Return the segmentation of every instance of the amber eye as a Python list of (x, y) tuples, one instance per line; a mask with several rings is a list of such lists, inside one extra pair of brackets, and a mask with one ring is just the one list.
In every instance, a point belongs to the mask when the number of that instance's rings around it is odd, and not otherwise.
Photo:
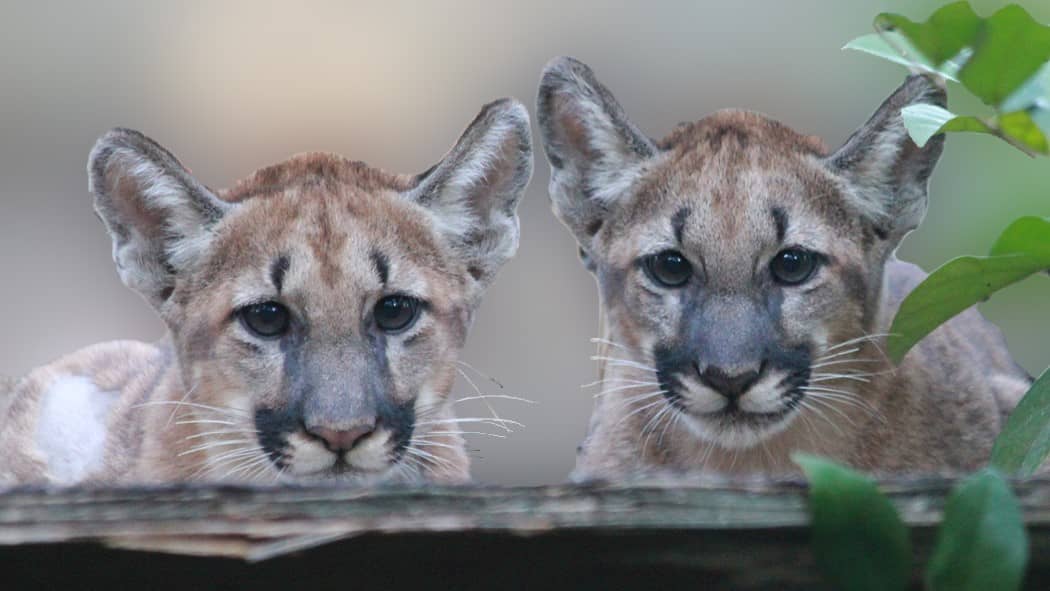
[(777, 254), (770, 263), (770, 270), (775, 280), (784, 285), (797, 285), (806, 281), (813, 275), (818, 263), (817, 256), (812, 252), (800, 249), (785, 249)]
[(376, 325), (381, 329), (387, 332), (397, 332), (407, 329), (417, 318), (421, 302), (415, 298), (403, 295), (394, 295), (385, 297), (377, 302), (373, 312)]
[(245, 327), (255, 335), (264, 338), (274, 338), (279, 337), (287, 333), (290, 326), (290, 313), (286, 307), (276, 302), (270, 301), (246, 306), (238, 310), (238, 316)]
[(655, 282), (663, 286), (673, 288), (683, 286), (690, 278), (693, 272), (691, 264), (680, 252), (669, 250), (647, 257), (645, 264), (646, 271)]

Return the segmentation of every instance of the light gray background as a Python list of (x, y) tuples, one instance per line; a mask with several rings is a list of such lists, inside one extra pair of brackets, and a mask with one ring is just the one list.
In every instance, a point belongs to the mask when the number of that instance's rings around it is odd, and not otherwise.
[[(94, 139), (113, 125), (138, 128), (167, 146), (209, 186), (226, 186), (255, 169), (301, 151), (328, 150), (399, 172), (421, 172), (443, 154), (485, 101), (514, 95), (532, 107), (540, 69), (555, 54), (571, 54), (591, 64), (641, 128), (659, 138), (675, 125), (727, 106), (760, 110), (837, 145), (903, 80), (903, 69), (838, 48), (854, 36), (870, 32), (873, 15), (887, 9), (924, 19), (939, 1), (820, 1), (648, 2), (613, 8), (602, 2), (346, 2), (285, 3), (2, 2), (0, 22), (0, 284), (3, 336), (0, 340), (0, 373), (15, 375), (93, 342), (122, 338), (156, 340), (163, 329), (146, 303), (121, 285), (111, 264), (109, 239), (92, 213), (84, 169)], [(576, 259), (574, 243), (548, 210), (546, 162), (539, 151), (535, 176), (522, 206), (522, 248), (488, 294), (462, 358), (503, 382), (508, 391), (540, 402), (534, 406), (501, 402), (500, 411), (528, 425), (511, 439), (476, 441), (483, 451), (474, 472), (484, 482), (533, 483), (562, 480), (572, 466), (575, 447), (584, 432), (592, 398), (578, 387), (594, 378), (591, 338), (597, 331), (596, 289)], [(1005, 224), (1021, 214), (1050, 215), (1050, 161), (1031, 160), (990, 138), (953, 136), (933, 182), (932, 207), (924, 226), (907, 240), (901, 255), (931, 269), (959, 253), (983, 254)], [(1005, 291), (983, 309), (1005, 329), (1016, 357), (1034, 374), (1050, 362), (1050, 282), (1044, 276)], [(1050, 21), (1050, 4), (1037, 0), (1020, 2), (1044, 22)], [(978, 0), (976, 8), (987, 15), (1002, 3)], [(500, 393), (494, 384), (481, 380), (483, 391)], [(953, 106), (977, 109), (955, 95)]]

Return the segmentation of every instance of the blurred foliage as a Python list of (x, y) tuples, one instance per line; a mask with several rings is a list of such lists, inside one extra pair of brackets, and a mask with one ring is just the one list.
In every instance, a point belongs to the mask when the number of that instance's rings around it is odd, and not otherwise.
[(899, 591), (907, 588), (911, 570), (911, 547), (908, 531), (891, 503), (877, 488), (874, 482), (862, 475), (824, 459), (804, 454), (796, 454), (793, 459), (802, 469), (810, 483), (810, 506), (812, 518), (814, 556), (818, 566), (827, 579), (839, 589), (850, 591)]
[[(794, 458), (807, 477), (810, 487), (809, 503), (815, 560), (823, 575), (835, 588), (850, 591), (899, 591), (910, 587), (913, 560), (907, 529), (890, 501), (870, 479), (854, 471), (818, 457), (797, 454)], [(1006, 481), (995, 469), (987, 468), (960, 482), (947, 499), (942, 524), (924, 576), (926, 587), (932, 591), (1012, 591), (1020, 588), (1028, 558), (1028, 541), (1020, 508)]]
[[(983, 19), (965, 2), (956, 2), (936, 10), (927, 21), (919, 23), (897, 14), (882, 14), (875, 18), (876, 33), (853, 40), (845, 47), (881, 57), (930, 75), (955, 81), (993, 110), (991, 115), (958, 115), (934, 104), (903, 108), (902, 118), (914, 141), (921, 146), (940, 132), (968, 132), (994, 135), (1030, 155), (1050, 153), (1050, 28), (1035, 21), (1024, 9), (1012, 4)], [(1014, 590), (1021, 587), (1028, 558), (1028, 541), (1019, 504), (999, 471), (1029, 477), (1041, 467), (1050, 453), (1050, 372), (1045, 371), (1014, 410), (994, 446), (990, 466), (961, 481), (947, 500), (942, 524), (923, 582), (931, 591)], [(823, 459), (798, 455), (795, 459), (809, 480), (814, 549), (818, 565), (831, 583), (842, 589), (907, 589), (911, 565), (907, 532), (889, 501), (865, 477)], [(890, 356), (899, 362), (916, 343), (945, 321), (1005, 287), (1050, 268), (1050, 218), (1025, 215), (1008, 226), (985, 257), (959, 257), (938, 268), (904, 300), (893, 323), (888, 344)]]

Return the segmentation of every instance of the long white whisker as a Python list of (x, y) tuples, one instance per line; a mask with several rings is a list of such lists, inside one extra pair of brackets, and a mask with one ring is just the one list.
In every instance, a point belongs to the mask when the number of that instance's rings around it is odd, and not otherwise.
[(586, 388), (609, 384), (624, 384), (647, 385), (659, 385), (659, 382), (638, 380), (609, 378), (595, 381), (582, 385), (581, 388)]
[(815, 369), (828, 366), (839, 365), (853, 363), (880, 363), (882, 360), (866, 358), (864, 359), (849, 359), (830, 361), (811, 365), (811, 369)]
[(418, 422), (414, 423), (419, 426), (438, 424), (473, 423), (483, 423), (499, 427), (499, 423), (504, 423), (523, 428), (526, 426), (523, 423), (509, 419), (480, 418), (474, 417), (462, 417), (464, 418), (442, 419)]
[(656, 372), (656, 368), (645, 365), (633, 360), (610, 357), (606, 356), (597, 355), (591, 357), (591, 360), (596, 361), (604, 361), (609, 364), (614, 366), (631, 367), (652, 372)]
[(426, 434), (445, 435), (475, 435), (486, 436), (496, 438), (507, 439), (506, 435), (491, 433), (476, 431), (426, 431)]
[(456, 399), (452, 404), (456, 404), (469, 401), (485, 399), (498, 399), (511, 400), (531, 404), (538, 404), (536, 401), (516, 396), (499, 394), (501, 395), (486, 395), (474, 396)]
[(238, 423), (227, 421), (212, 419), (195, 419), (193, 420), (180, 420), (175, 422), (176, 425), (203, 424), (219, 424), (233, 426), (238, 426)]
[[(494, 418), (498, 421), (502, 421), (495, 409), (471, 378), (460, 368), (456, 368), (457, 371), (463, 378), (475, 391), (478, 397), (486, 406)], [(503, 423), (500, 428), (501, 428), (508, 432), (508, 433), (513, 431)]]
[(213, 435), (239, 434), (258, 434), (260, 431), (253, 429), (247, 429), (243, 430), (218, 430), (202, 432), (189, 436), (183, 438), (183, 440), (187, 441)]
[(861, 348), (854, 348), (844, 351), (835, 353), (835, 354), (818, 357), (815, 361), (824, 361), (829, 360), (859, 352)]
[(131, 408), (138, 408), (154, 406), (166, 406), (187, 407), (212, 411), (219, 413), (240, 416), (247, 416), (247, 413), (238, 409), (217, 407), (198, 403), (179, 401), (151, 401), (132, 405)]
[(237, 445), (245, 443), (254, 443), (254, 440), (246, 439), (240, 439), (236, 440), (226, 440), (209, 442), (192, 447), (177, 454), (177, 458), (183, 456), (198, 452), (217, 447), (223, 447), (231, 445)]
[(828, 352), (843, 347), (866, 341), (873, 341), (882, 338), (892, 336), (892, 333), (874, 333), (847, 340), (825, 348), (823, 352)]

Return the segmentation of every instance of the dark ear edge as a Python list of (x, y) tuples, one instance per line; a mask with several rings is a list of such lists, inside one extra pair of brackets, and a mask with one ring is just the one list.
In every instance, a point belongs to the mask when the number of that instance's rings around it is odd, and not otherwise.
[(658, 146), (632, 123), (609, 89), (602, 84), (587, 65), (571, 57), (556, 57), (548, 63), (542, 73), (537, 96), (537, 117), (546, 156), (551, 166), (549, 192), (556, 217), (568, 228), (586, 252), (591, 249), (591, 243), (609, 215), (630, 193), (631, 188), (645, 172), (649, 161), (660, 154)]
[[(625, 147), (642, 159), (654, 156), (658, 151), (654, 143), (630, 121), (622, 107), (608, 88), (599, 81), (590, 67), (577, 59), (567, 56), (559, 56), (551, 60), (543, 69), (537, 96), (537, 118), (548, 160), (553, 168), (560, 169), (565, 166), (565, 155), (561, 153), (564, 146), (559, 133), (561, 126), (556, 120), (559, 109), (555, 102), (556, 97), (561, 94), (572, 97), (576, 103), (587, 103), (599, 108), (621, 139)], [(599, 113), (587, 113), (595, 117)]]
[(440, 163), (417, 177), (417, 185), (406, 194), (407, 198), (428, 210), (435, 219), (440, 234), (465, 264), (473, 279), (486, 286), (499, 269), (517, 251), (520, 229), (516, 210), (533, 174), (533, 157), (530, 118), (525, 107), (516, 99), (504, 98), (485, 104)]
[(106, 132), (94, 145), (88, 160), (89, 191), (93, 194), (95, 210), (113, 239), (113, 257), (122, 280), (158, 307), (167, 299), (174, 283), (174, 273), (193, 262), (207, 243), (208, 230), (231, 208), (191, 176), (171, 153), (140, 132), (119, 128)]
[(831, 170), (845, 177), (853, 190), (847, 197), (853, 207), (874, 224), (878, 233), (899, 238), (918, 225), (925, 212), (928, 181), (943, 150), (945, 138), (942, 134), (932, 138), (921, 148), (910, 138), (901, 114), (902, 109), (911, 105), (927, 104), (945, 107), (947, 103), (946, 91), (939, 82), (925, 75), (910, 75), (895, 92), (885, 100), (865, 124), (851, 134), (842, 147), (826, 158), (825, 162)]

